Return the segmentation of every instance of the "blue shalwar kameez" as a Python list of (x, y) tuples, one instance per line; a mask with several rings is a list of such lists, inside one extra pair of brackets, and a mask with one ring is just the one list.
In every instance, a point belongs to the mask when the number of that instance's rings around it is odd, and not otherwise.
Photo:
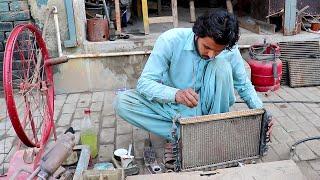
[[(171, 135), (172, 119), (178, 116), (185, 117), (200, 115), (204, 115), (228, 112), (230, 107), (235, 103), (235, 98), (234, 89), (236, 89), (241, 97), (251, 109), (256, 108), (262, 108), (262, 103), (247, 76), (242, 58), (237, 45), (231, 51), (227, 50), (222, 51), (218, 56), (211, 60), (204, 60), (198, 54), (194, 42), (194, 34), (191, 28), (176, 28), (163, 33), (157, 40), (151, 54), (137, 83), (136, 89), (126, 91), (118, 95), (115, 102), (115, 109), (117, 114), (126, 121), (140, 128), (144, 129), (167, 139), (171, 139)], [(191, 108), (175, 102), (175, 95), (178, 90), (192, 88), (199, 95), (199, 99), (197, 107)]]

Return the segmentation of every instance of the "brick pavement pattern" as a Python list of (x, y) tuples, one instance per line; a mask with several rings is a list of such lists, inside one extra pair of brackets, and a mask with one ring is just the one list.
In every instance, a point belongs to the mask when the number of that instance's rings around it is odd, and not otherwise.
[[(260, 162), (266, 162), (290, 159), (295, 160), (297, 164), (308, 179), (320, 179), (320, 141), (311, 141), (298, 145), (295, 154), (290, 155), (289, 150), (293, 143), (303, 138), (315, 136), (320, 136), (320, 86), (318, 87), (296, 88), (282, 87), (278, 92), (266, 94), (258, 94), (265, 103), (265, 108), (271, 112), (276, 121), (273, 132), (272, 140), (268, 154), (257, 161)], [(138, 164), (142, 164), (142, 155), (145, 139), (150, 139), (155, 147), (158, 157), (162, 157), (164, 140), (136, 127), (132, 126), (115, 114), (112, 104), (116, 94), (112, 91), (99, 92), (55, 95), (55, 110), (54, 117), (56, 124), (58, 136), (64, 132), (68, 127), (72, 126), (76, 131), (77, 142), (79, 138), (80, 123), (83, 117), (83, 110), (90, 107), (92, 111), (91, 118), (93, 123), (98, 133), (99, 145), (99, 154), (96, 161), (110, 161), (115, 148), (128, 148), (129, 144), (133, 144), (134, 151)], [(10, 122), (6, 117), (6, 109), (4, 106), (4, 99), (0, 98), (0, 117), (2, 120), (0, 122), (0, 173), (8, 167), (8, 163), (15, 150), (13, 145), (18, 140)], [(247, 105), (238, 98), (238, 102), (232, 107), (232, 111), (247, 109)], [(305, 101), (301, 102), (289, 103), (280, 101)], [(311, 102), (317, 101), (316, 104)]]

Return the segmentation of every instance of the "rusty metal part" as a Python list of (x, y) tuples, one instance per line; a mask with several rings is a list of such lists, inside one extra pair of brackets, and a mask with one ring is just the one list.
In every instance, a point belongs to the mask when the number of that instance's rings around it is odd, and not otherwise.
[(320, 85), (320, 78), (319, 74), (320, 70), (320, 53), (319, 53), (317, 58), (294, 59), (291, 59), (288, 63), (289, 72), (290, 80), (290, 84), (289, 82), (290, 87), (295, 87), (312, 86), (316, 86)]
[(233, 112), (195, 117), (185, 118), (180, 119), (181, 129), (181, 167), (183, 171), (188, 170), (202, 170), (213, 167), (226, 165), (244, 160), (257, 158), (263, 155), (267, 151), (266, 147), (267, 139), (266, 135), (268, 119), (264, 109), (256, 109), (252, 110), (238, 111)]
[(66, 133), (68, 134), (63, 134), (55, 143), (53, 147), (42, 157), (40, 164), (40, 169), (41, 169), (38, 175), (44, 178), (48, 178), (50, 176), (54, 174), (54, 173), (62, 164), (72, 152), (73, 147), (75, 146), (75, 141), (74, 143), (75, 136), (71, 133)]
[(45, 65), (47, 66), (50, 66), (64, 63), (68, 62), (69, 58), (66, 56), (62, 56), (60, 57), (48, 59), (49, 60), (45, 61)]
[(289, 85), (289, 81), (288, 62), (292, 59), (303, 59), (308, 58), (314, 55), (315, 54), (319, 54), (320, 50), (320, 46), (319, 41), (293, 41), (291, 42), (279, 42), (280, 49), (281, 53), (280, 59), (282, 60), (282, 68), (283, 73), (281, 81), (282, 86), (283, 85)]
[(320, 22), (312, 22), (311, 25), (311, 30), (314, 31), (319, 31), (320, 29)]
[(108, 20), (104, 19), (91, 18), (93, 19), (87, 19), (87, 27), (88, 41), (98, 42), (101, 41), (107, 41), (109, 38), (109, 24)]

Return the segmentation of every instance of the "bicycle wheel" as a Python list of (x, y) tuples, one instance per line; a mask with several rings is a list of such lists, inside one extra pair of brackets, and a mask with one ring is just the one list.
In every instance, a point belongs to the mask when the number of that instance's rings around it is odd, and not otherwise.
[(13, 29), (9, 37), (5, 48), (3, 68), (3, 80), (4, 94), (9, 116), (16, 133), (22, 142), (29, 147), (39, 147), (48, 141), (53, 125), (54, 92), (52, 71), (50, 67), (44, 65), (44, 61), (48, 60), (49, 58), (48, 50), (39, 30), (32, 24), (22, 24), (24, 25), (19, 25)]

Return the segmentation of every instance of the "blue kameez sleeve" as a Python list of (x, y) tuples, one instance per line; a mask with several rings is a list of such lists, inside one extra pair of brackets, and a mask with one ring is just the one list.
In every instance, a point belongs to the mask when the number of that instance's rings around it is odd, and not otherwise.
[(175, 102), (175, 94), (179, 89), (162, 84), (163, 74), (169, 70), (170, 64), (173, 54), (174, 48), (172, 42), (169, 42), (169, 40), (165, 39), (161, 36), (157, 40), (151, 54), (137, 83), (137, 91), (151, 101), (154, 100), (161, 103), (166, 103)]

